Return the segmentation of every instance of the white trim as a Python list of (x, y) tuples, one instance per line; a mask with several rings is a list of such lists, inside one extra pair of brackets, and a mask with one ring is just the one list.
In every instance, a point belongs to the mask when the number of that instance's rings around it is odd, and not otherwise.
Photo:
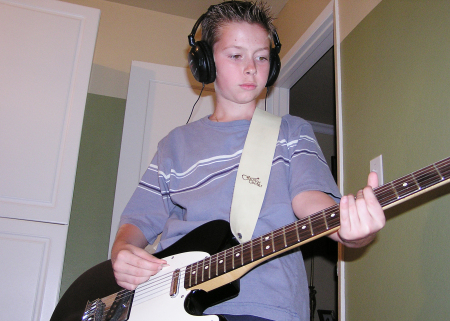
[[(342, 89), (341, 66), (341, 43), (340, 26), (339, 5), (339, 1), (334, 1), (334, 14), (335, 18), (334, 23), (334, 33), (335, 41), (334, 39), (335, 67), (335, 77), (336, 122), (337, 157), (337, 180), (340, 191), (343, 196), (344, 192), (344, 173), (343, 134), (342, 105)], [(346, 319), (346, 311), (345, 292), (346, 288), (345, 273), (344, 248), (343, 244), (339, 244), (338, 249), (338, 320), (345, 321)]]

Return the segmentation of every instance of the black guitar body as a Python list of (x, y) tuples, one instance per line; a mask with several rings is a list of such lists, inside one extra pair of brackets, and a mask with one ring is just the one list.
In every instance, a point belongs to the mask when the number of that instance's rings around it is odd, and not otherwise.
[[(106, 297), (122, 290), (117, 284), (113, 273), (111, 260), (107, 260), (91, 268), (78, 277), (62, 296), (53, 313), (50, 321), (81, 321), (87, 302)], [(177, 254), (192, 251), (200, 251), (209, 253), (210, 255), (215, 254), (236, 244), (228, 222), (221, 220), (215, 220), (202, 225), (189, 233), (171, 246), (164, 250), (155, 254), (156, 257), (163, 258)], [(199, 290), (193, 291), (189, 294), (185, 301), (185, 308), (188, 313), (195, 315), (201, 315), (205, 309), (211, 306), (235, 297), (239, 294), (239, 279), (209, 292)], [(226, 320), (222, 316), (221, 320)]]

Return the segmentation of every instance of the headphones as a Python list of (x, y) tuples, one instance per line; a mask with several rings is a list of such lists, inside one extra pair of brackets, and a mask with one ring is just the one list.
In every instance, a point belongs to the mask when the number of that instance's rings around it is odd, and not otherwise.
[[(189, 45), (192, 47), (188, 55), (188, 60), (190, 69), (195, 79), (204, 84), (208, 84), (215, 81), (216, 71), (212, 48), (204, 41), (195, 41), (195, 35), (200, 24), (205, 17), (207, 13), (204, 13), (197, 21), (188, 37)], [(270, 66), (268, 79), (265, 87), (271, 87), (275, 82), (279, 74), (281, 66), (279, 55), (281, 44), (275, 30), (272, 35), (275, 47), (270, 49)], [(209, 11), (214, 6), (212, 6), (207, 10)]]

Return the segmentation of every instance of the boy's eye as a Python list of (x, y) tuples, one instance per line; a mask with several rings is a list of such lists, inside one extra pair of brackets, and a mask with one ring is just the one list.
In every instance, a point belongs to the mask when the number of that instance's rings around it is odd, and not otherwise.
[(259, 56), (261, 57), (257, 57), (257, 60), (261, 61), (265, 61), (269, 60), (269, 58), (265, 56)]
[(241, 57), (241, 55), (237, 54), (235, 55), (230, 55), (230, 58), (233, 59), (240, 59)]

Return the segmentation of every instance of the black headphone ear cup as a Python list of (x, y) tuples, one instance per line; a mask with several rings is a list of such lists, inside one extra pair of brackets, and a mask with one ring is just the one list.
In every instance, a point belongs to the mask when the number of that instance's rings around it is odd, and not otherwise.
[(202, 83), (207, 84), (214, 82), (216, 74), (214, 59), (212, 51), (207, 43), (203, 41), (197, 41), (192, 47), (189, 53), (188, 58), (189, 65), (190, 69), (196, 80)]
[(278, 76), (281, 68), (281, 62), (277, 51), (274, 47), (270, 51), (270, 66), (268, 79), (265, 87), (269, 87), (273, 85), (277, 79)]

